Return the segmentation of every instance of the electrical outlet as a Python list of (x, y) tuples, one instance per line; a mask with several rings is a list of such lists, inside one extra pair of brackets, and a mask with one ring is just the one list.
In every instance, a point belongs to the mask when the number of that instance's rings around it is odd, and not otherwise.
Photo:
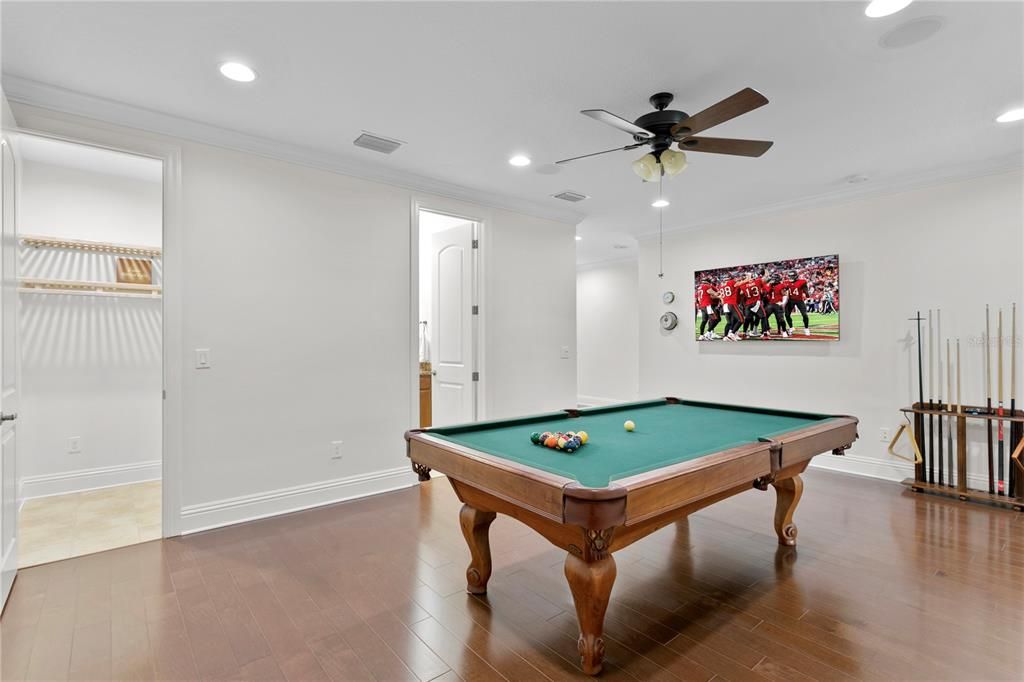
[(330, 459), (336, 461), (341, 460), (343, 456), (342, 449), (343, 441), (339, 440), (337, 441), (332, 441), (330, 445)]
[(561, 346), (560, 353), (560, 359), (569, 359), (570, 355), (570, 350), (569, 346)]
[(80, 436), (76, 436), (68, 438), (68, 454), (77, 454), (81, 452), (81, 440)]
[(890, 429), (886, 428), (881, 428), (879, 431), (879, 442), (890, 442)]

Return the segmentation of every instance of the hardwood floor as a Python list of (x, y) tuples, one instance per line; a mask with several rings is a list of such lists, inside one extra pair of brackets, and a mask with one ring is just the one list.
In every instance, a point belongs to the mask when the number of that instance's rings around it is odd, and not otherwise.
[[(501, 516), (490, 526), (494, 568), (487, 596), (465, 593), (464, 571), (470, 557), (459, 528), (459, 504), (445, 480), (435, 479), (416, 488), (172, 540), (147, 543), (22, 570), (0, 624), (3, 680), (111, 679), (468, 680), (531, 680), (584, 678), (578, 667), (575, 614), (562, 570), (564, 555), (527, 528)], [(772, 525), (773, 495), (754, 490), (713, 506), (616, 554), (618, 573), (606, 622), (607, 680), (684, 680), (1022, 679), (1024, 655), (1024, 515), (910, 494), (898, 485), (811, 470), (795, 519), (800, 529), (798, 549), (778, 547)]]

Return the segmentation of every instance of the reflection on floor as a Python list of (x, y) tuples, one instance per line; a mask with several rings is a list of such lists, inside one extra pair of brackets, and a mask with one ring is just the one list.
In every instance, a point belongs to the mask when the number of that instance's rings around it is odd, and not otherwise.
[(159, 538), (161, 527), (161, 481), (152, 481), (82, 492), (27, 500), (21, 510), (18, 540), (19, 567), (30, 566), (134, 544)]

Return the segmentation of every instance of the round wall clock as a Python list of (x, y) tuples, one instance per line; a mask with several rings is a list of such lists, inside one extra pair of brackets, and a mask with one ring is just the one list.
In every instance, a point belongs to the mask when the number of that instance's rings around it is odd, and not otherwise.
[(675, 294), (671, 291), (667, 291), (662, 294), (663, 303), (667, 305), (672, 303), (675, 299)]
[(665, 312), (660, 319), (660, 323), (663, 330), (670, 331), (676, 327), (678, 323), (678, 319), (675, 313), (671, 312)]

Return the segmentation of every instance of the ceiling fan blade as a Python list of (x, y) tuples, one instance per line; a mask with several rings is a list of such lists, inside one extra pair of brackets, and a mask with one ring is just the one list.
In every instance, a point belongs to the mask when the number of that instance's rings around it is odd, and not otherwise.
[(689, 137), (680, 141), (678, 146), (682, 150), (754, 157), (759, 157), (772, 147), (773, 141), (768, 141), (722, 138), (696, 137)]
[(768, 103), (768, 99), (758, 92), (750, 88), (746, 88), (704, 110), (677, 123), (671, 130), (671, 135), (678, 140), (710, 128), (760, 107)]
[(573, 157), (554, 162), (559, 165), (581, 159), (604, 154), (612, 152), (630, 150), (643, 146), (647, 143), (636, 143), (634, 144), (625, 146), (599, 152), (587, 154), (581, 156)]
[(629, 121), (602, 109), (592, 109), (590, 110), (582, 110), (580, 113), (630, 134), (645, 138), (653, 138), (653, 134)]

